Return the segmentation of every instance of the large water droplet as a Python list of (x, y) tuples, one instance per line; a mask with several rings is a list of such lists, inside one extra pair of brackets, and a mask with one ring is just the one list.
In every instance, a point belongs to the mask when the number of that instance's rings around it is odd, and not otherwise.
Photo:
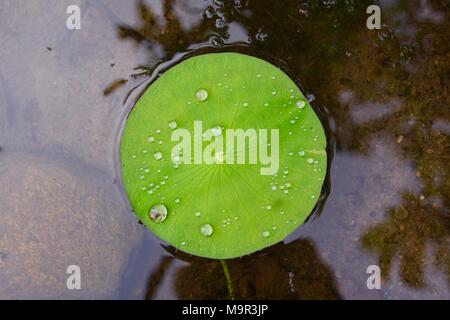
[(196, 95), (197, 100), (202, 102), (207, 100), (208, 96), (208, 92), (204, 89), (200, 89), (196, 92), (195, 96)]
[(168, 212), (166, 207), (162, 204), (156, 204), (150, 209), (149, 216), (152, 221), (159, 224), (160, 223), (162, 223), (167, 217)]
[(207, 237), (210, 237), (213, 233), (213, 227), (209, 224), (205, 224), (200, 227), (200, 232), (203, 236)]

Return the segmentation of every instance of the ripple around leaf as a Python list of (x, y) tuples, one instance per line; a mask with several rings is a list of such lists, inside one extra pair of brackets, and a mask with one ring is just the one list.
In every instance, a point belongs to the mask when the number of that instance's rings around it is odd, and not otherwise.
[[(182, 251), (199, 256), (221, 259), (236, 257), (251, 253), (281, 241), (305, 221), (313, 209), (320, 195), (327, 168), (326, 138), (320, 121), (306, 99), (289, 77), (273, 65), (257, 58), (235, 53), (205, 54), (188, 59), (170, 69), (151, 85), (132, 110), (125, 126), (120, 148), (123, 181), (131, 207), (142, 222), (159, 237)], [(194, 121), (203, 121), (203, 130), (219, 126), (224, 129), (279, 129), (279, 169), (276, 175), (260, 175), (261, 164), (184, 164), (174, 165), (171, 160), (172, 149), (176, 142), (171, 142), (172, 129), (167, 125), (173, 121), (177, 123), (177, 128), (185, 128), (193, 132)], [(148, 216), (149, 209), (156, 204), (164, 204), (168, 210), (168, 217), (163, 223), (155, 224)], [(199, 232), (200, 227), (208, 223), (215, 230), (209, 238)], [(195, 98), (199, 88), (208, 91), (207, 100), (201, 101)], [(297, 101), (305, 101), (305, 107), (297, 108)], [(153, 154), (161, 154), (162, 158), (156, 159)], [(149, 136), (155, 137), (153, 142), (148, 141)]]

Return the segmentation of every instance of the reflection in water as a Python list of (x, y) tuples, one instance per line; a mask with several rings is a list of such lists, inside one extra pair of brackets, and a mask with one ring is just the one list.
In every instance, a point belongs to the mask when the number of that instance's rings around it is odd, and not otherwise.
[[(179, 54), (193, 54), (215, 49), (242, 51), (268, 60), (285, 70), (308, 93), (315, 93), (315, 107), (320, 114), (326, 114), (332, 124), (330, 134), (336, 141), (338, 158), (348, 160), (335, 162), (331, 170), (354, 171), (361, 161), (371, 165), (358, 169), (356, 182), (391, 178), (388, 172), (377, 172), (381, 168), (413, 174), (388, 188), (401, 202), (385, 210), (386, 222), (371, 208), (383, 194), (365, 194), (363, 198), (369, 205), (358, 205), (359, 194), (355, 195), (356, 202), (338, 201), (327, 208), (320, 218), (301, 230), (312, 240), (297, 240), (287, 245), (278, 245), (248, 257), (227, 261), (238, 298), (339, 298), (333, 274), (320, 259), (327, 254), (330, 241), (344, 237), (357, 239), (350, 249), (352, 256), (364, 257), (376, 252), (386, 282), (397, 280), (389, 276), (394, 259), (400, 259), (400, 279), (407, 287), (424, 288), (426, 276), (433, 277), (426, 267), (426, 248), (432, 246), (433, 262), (450, 280), (450, 217), (449, 140), (450, 113), (447, 107), (450, 101), (448, 86), (450, 65), (449, 32), (449, 9), (446, 1), (379, 1), (383, 11), (383, 28), (377, 32), (365, 29), (366, 9), (373, 1), (212, 1), (202, 4), (198, 1), (185, 1), (166, 0), (162, 2), (162, 16), (157, 15), (142, 1), (137, 2), (142, 22), (137, 27), (117, 26), (120, 36), (146, 46), (163, 61), (169, 61)], [(175, 291), (180, 298), (226, 298), (228, 294), (225, 279), (219, 262), (174, 253), (175, 257), (190, 263), (176, 269)], [(363, 275), (356, 277), (361, 283), (352, 283), (353, 288), (342, 286), (353, 298), (366, 291), (364, 274), (369, 261), (366, 257), (360, 260), (357, 270), (347, 270), (351, 257), (340, 260), (336, 252), (335, 260), (329, 262), (335, 269)], [(165, 258), (148, 285), (147, 298), (155, 297), (156, 284), (172, 260)], [(331, 199), (350, 199), (345, 190), (332, 187), (346, 183), (345, 174), (337, 175), (341, 181), (332, 181)], [(369, 152), (385, 144), (394, 146), (391, 155), (375, 157)], [(391, 287), (371, 297), (400, 297), (402, 292)], [(374, 165), (392, 160), (394, 155), (395, 163)], [(149, 75), (155, 66), (146, 66)], [(351, 221), (351, 225), (341, 226), (345, 221)], [(368, 211), (359, 212), (358, 207)]]
[[(236, 259), (227, 260), (226, 263), (231, 274), (231, 285), (237, 299), (339, 299), (340, 297), (334, 278), (330, 269), (319, 257), (316, 250), (310, 240), (300, 239), (288, 244), (278, 244), (267, 249), (262, 252)], [(168, 248), (175, 257), (190, 263), (177, 269), (175, 287), (178, 297), (182, 299), (227, 299), (231, 296), (225, 280), (224, 270), (219, 261), (190, 256), (172, 249)], [(152, 274), (149, 280), (146, 298), (150, 299), (154, 297), (155, 289), (159, 284), (162, 278), (162, 274), (167, 268), (171, 261), (171, 257), (166, 257), (161, 262), (156, 272)]]
[(386, 278), (396, 256), (400, 258), (400, 272), (402, 280), (411, 287), (419, 288), (424, 286), (424, 269), (427, 246), (432, 246), (433, 254), (433, 263), (437, 264), (447, 275), (450, 284), (450, 244), (449, 240), (450, 218), (437, 208), (429, 204), (423, 204), (421, 200), (409, 193), (404, 193), (402, 204), (398, 207), (387, 210), (388, 220), (371, 228), (361, 239), (364, 247), (377, 253), (379, 257), (380, 268)]

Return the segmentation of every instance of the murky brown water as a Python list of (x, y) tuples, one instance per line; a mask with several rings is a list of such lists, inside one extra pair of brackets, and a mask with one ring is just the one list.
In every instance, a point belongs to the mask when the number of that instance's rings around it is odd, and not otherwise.
[[(378, 0), (382, 10), (383, 30), (372, 31), (365, 28), (366, 8), (374, 1), (271, 1), (148, 0), (144, 2), (116, 0), (53, 0), (49, 1), (3, 0), (0, 10), (0, 298), (106, 298), (147, 299), (227, 298), (229, 293), (221, 262), (186, 255), (169, 248), (140, 225), (130, 211), (121, 190), (117, 167), (117, 144), (124, 119), (138, 96), (159, 73), (185, 57), (211, 51), (238, 51), (264, 58), (285, 70), (314, 101), (313, 105), (327, 125), (333, 156), (329, 175), (330, 191), (319, 215), (300, 228), (283, 243), (246, 257), (227, 261), (236, 298), (342, 299), (450, 298), (450, 66), (450, 4), (445, 0)], [(81, 31), (68, 31), (65, 26), (67, 5), (80, 4), (83, 16)], [(66, 266), (78, 264), (82, 271), (82, 290), (69, 291), (66, 287)], [(382, 290), (368, 290), (366, 268), (373, 264), (380, 265), (383, 275)]]

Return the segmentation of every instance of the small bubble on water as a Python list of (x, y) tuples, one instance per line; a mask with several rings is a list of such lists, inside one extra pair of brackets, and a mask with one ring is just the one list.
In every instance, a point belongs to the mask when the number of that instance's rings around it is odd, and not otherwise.
[(175, 129), (177, 128), (177, 123), (174, 121), (170, 121), (168, 125), (170, 129), (174, 130)]
[(157, 134), (161, 133), (161, 131), (162, 130), (158, 129), (155, 131)]
[(300, 157), (304, 157), (305, 156), (305, 152), (303, 151), (299, 151), (298, 154)]
[(266, 238), (270, 237), (270, 232), (266, 230), (267, 231), (263, 231), (262, 234), (263, 237)]
[(202, 102), (207, 100), (208, 96), (208, 92), (204, 89), (199, 89), (196, 93), (195, 95), (198, 101)]
[(200, 228), (200, 232), (203, 236), (208, 237), (210, 237), (213, 233), (213, 227), (209, 224), (203, 224)]
[(155, 141), (155, 138), (152, 136), (151, 136), (147, 138), (147, 141), (151, 143)]
[(180, 204), (180, 199), (178, 198), (177, 198), (173, 201), (178, 204), (179, 202)]
[(308, 158), (307, 161), (308, 164), (313, 164), (314, 163), (314, 159), (310, 158)]
[(272, 206), (271, 205), (267, 205), (266, 208), (266, 209), (270, 211), (272, 208)]
[(152, 221), (159, 224), (160, 223), (162, 223), (167, 217), (168, 211), (165, 205), (163, 204), (157, 204), (150, 208), (149, 216)]
[(279, 188), (278, 187), (274, 185), (274, 186), (271, 187), (272, 190), (275, 191)]
[(201, 212), (199, 211), (197, 211), (193, 214), (197, 217), (200, 217), (201, 216)]
[(243, 107), (248, 107), (249, 105), (249, 103), (248, 102), (244, 102), (243, 105)]
[(315, 98), (314, 94), (308, 94), (307, 97), (307, 99), (311, 104), (314, 100), (315, 102)]

